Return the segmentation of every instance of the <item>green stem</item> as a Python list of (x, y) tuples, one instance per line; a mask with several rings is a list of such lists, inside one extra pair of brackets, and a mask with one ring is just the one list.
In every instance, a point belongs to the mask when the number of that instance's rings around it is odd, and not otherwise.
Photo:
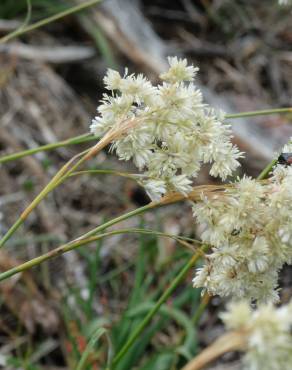
[(256, 111), (244, 112), (233, 114), (228, 114), (225, 116), (227, 120), (228, 119), (232, 119), (248, 117), (253, 117), (265, 115), (282, 114), (288, 113), (292, 113), (292, 107), (289, 107), (285, 108), (281, 108), (262, 110)]
[[(267, 178), (269, 173), (271, 172), (274, 166), (278, 163), (278, 159), (274, 159), (261, 171), (262, 172), (258, 175), (257, 180), (263, 180)], [(291, 140), (290, 143), (292, 143)]]
[(119, 176), (137, 180), (136, 179), (137, 177), (135, 174), (123, 172), (118, 171), (109, 169), (102, 169), (98, 170), (87, 170), (79, 171), (71, 173), (68, 177), (72, 177), (80, 175), (84, 175), (89, 174), (89, 175), (102, 174), (106, 174)]
[(5, 242), (9, 239), (22, 223), (26, 220), (29, 215), (38, 204), (52, 191), (66, 180), (70, 174), (77, 170), (77, 168), (85, 162), (89, 160), (94, 156), (115, 139), (121, 135), (128, 130), (130, 122), (132, 125), (140, 121), (138, 119), (134, 120), (135, 121), (127, 119), (120, 122), (121, 126), (117, 124), (117, 130), (115, 127), (108, 131), (95, 145), (88, 149), (76, 155), (69, 160), (55, 175), (51, 180), (36, 197), (30, 204), (22, 213), (17, 220), (2, 238), (0, 241), (0, 248), (4, 246)]
[[(13, 38), (15, 34), (16, 34), (25, 28), (29, 23), (31, 18), (32, 8), (31, 0), (26, 0), (27, 6), (27, 12), (26, 17), (22, 25), (15, 30), (10, 33), (9, 32), (9, 37), (12, 38)], [(0, 45), (1, 43), (1, 38), (0, 40)]]
[(195, 325), (197, 325), (204, 311), (208, 305), (211, 298), (211, 296), (210, 296), (206, 293), (202, 298), (200, 303), (197, 309), (192, 318), (192, 323)]
[(18, 219), (7, 232), (0, 241), (0, 249), (6, 242), (6, 241), (10, 239), (10, 238), (22, 224), (24, 221), (20, 218), (18, 218)]
[(25, 27), (21, 27), (17, 30), (5, 36), (0, 39), (0, 44), (6, 43), (8, 41), (26, 33), (41, 27), (58, 20), (64, 17), (75, 13), (85, 9), (94, 5), (102, 1), (100, 0), (89, 0), (77, 5), (51, 16), (37, 22), (31, 25)]
[(267, 178), (269, 173), (270, 173), (273, 168), (277, 163), (278, 161), (277, 159), (273, 159), (261, 172), (258, 176), (257, 179), (258, 180), (263, 180)]
[[(61, 255), (67, 252), (85, 245), (89, 243), (93, 242), (105, 237), (121, 234), (132, 233), (144, 234), (148, 234), (171, 238), (179, 242), (183, 241), (187, 239), (197, 243), (197, 241), (192, 239), (182, 237), (153, 230), (148, 230), (135, 228), (131, 229), (124, 229), (116, 230), (101, 234), (97, 235), (93, 235), (99, 232), (104, 230), (109, 227), (109, 222), (107, 222), (97, 228), (90, 233), (84, 235), (78, 239), (60, 246), (40, 256), (34, 258), (30, 260), (4, 272), (0, 274), (0, 281), (5, 280), (18, 273), (22, 272), (40, 264), (48, 260)], [(126, 219), (133, 216), (133, 212), (130, 212), (110, 221), (111, 225), (112, 225), (121, 221), (121, 218)], [(142, 207), (137, 210), (136, 214), (142, 213), (151, 208)]]
[(39, 152), (48, 151), (58, 148), (62, 147), (66, 147), (66, 146), (79, 144), (88, 142), (93, 140), (97, 140), (98, 139), (94, 136), (90, 134), (84, 134), (79, 136), (78, 136), (61, 141), (54, 143), (48, 144), (31, 149), (26, 150), (11, 154), (3, 156), (0, 159), (0, 164), (19, 159)]
[(142, 214), (156, 207), (160, 206), (160, 204), (158, 203), (150, 203), (142, 207), (135, 209), (134, 210), (122, 215), (115, 218), (91, 230), (75, 240), (73, 241), (77, 241), (81, 239), (86, 238), (93, 236), (99, 232), (104, 230), (113, 225), (130, 218), (134, 216)]
[[(64, 182), (67, 177), (80, 165), (87, 160), (87, 155), (91, 149), (89, 149), (84, 152), (79, 153), (66, 163), (43, 189), (30, 204), (22, 213), (15, 223), (11, 227), (1, 239), (0, 242), (0, 248), (2, 248), (6, 242), (16, 231), (24, 222), (32, 211), (49, 193), (63, 182)], [(74, 163), (80, 156), (81, 158), (74, 165)]]
[(148, 313), (140, 324), (133, 333), (132, 335), (124, 345), (119, 352), (114, 358), (112, 363), (114, 367), (124, 356), (134, 343), (135, 341), (140, 335), (148, 325), (151, 321), (153, 317), (159, 309), (163, 303), (167, 302), (166, 301), (181, 282), (185, 277), (188, 272), (194, 265), (203, 253), (207, 250), (208, 246), (203, 246), (199, 251), (192, 256), (192, 257), (183, 268), (165, 291), (152, 309)]
[[(288, 113), (292, 113), (292, 107), (288, 107), (286, 108), (281, 108), (265, 110), (255, 111), (245, 112), (234, 114), (230, 114), (226, 115), (226, 119), (233, 119), (247, 117), (251, 117), (265, 115), (279, 114)], [(258, 180), (262, 180), (266, 178), (272, 169), (277, 163), (277, 159), (273, 159), (262, 171), (257, 178)]]

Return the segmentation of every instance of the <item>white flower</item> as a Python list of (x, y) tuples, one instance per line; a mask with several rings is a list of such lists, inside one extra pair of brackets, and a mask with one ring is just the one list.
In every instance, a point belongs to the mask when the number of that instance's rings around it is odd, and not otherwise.
[(214, 146), (214, 150), (212, 154), (214, 162), (212, 166), (210, 171), (210, 175), (216, 177), (220, 176), (223, 181), (234, 172), (238, 166), (238, 158), (242, 157), (242, 153), (240, 153), (236, 147), (233, 147), (231, 143), (217, 142)]
[[(161, 76), (163, 82), (154, 87), (143, 75), (128, 75), (126, 70), (123, 78), (117, 71), (109, 70), (104, 80), (107, 89), (111, 91), (110, 95), (104, 94), (97, 115), (92, 122), (90, 129), (92, 133), (98, 136), (105, 135), (109, 130), (117, 128), (124, 122), (136, 122), (127, 132), (113, 141), (111, 147), (121, 160), (132, 160), (142, 173), (145, 185), (149, 179), (147, 191), (154, 200), (169, 191), (179, 191), (185, 195), (191, 191), (193, 179), (197, 176), (203, 163), (212, 163), (211, 174), (226, 179), (239, 165), (238, 160), (241, 156), (236, 147), (231, 144), (231, 134), (230, 127), (222, 122), (224, 115), (220, 112), (216, 112), (203, 103), (201, 92), (192, 82), (198, 69), (192, 66), (188, 66), (186, 60), (173, 57), (168, 59), (170, 66), (169, 70)], [(158, 185), (163, 183), (163, 189)]]
[(177, 82), (189, 81), (193, 81), (194, 78), (199, 68), (187, 65), (187, 60), (185, 59), (179, 59), (176, 57), (168, 57), (168, 61), (170, 66), (168, 72), (161, 74), (160, 77), (161, 79), (172, 83)]
[(223, 296), (243, 297), (248, 299), (260, 301), (278, 301), (278, 272), (285, 263), (292, 264), (292, 166), (277, 165), (274, 169), (269, 181), (264, 183), (244, 177), (215, 198), (202, 197), (202, 201), (193, 206), (194, 215), (198, 223), (204, 225), (204, 230), (201, 236), (203, 242), (211, 245), (213, 248), (207, 257), (206, 263), (208, 275), (202, 275), (201, 269), (194, 281), (194, 286), (204, 288), (211, 294), (217, 294)]
[(145, 189), (150, 198), (154, 201), (159, 201), (160, 197), (166, 193), (166, 185), (164, 181), (158, 180), (150, 180), (143, 183)]
[(227, 311), (220, 314), (220, 317), (224, 323), (228, 330), (229, 329), (241, 329), (247, 326), (248, 325), (251, 318), (252, 312), (250, 305), (247, 301), (241, 301), (237, 302), (233, 301), (229, 303)]
[(116, 90), (121, 88), (122, 78), (120, 75), (120, 73), (114, 70), (110, 69), (108, 69), (107, 73), (103, 80), (105, 85), (105, 88), (109, 90)]
[(180, 175), (176, 176), (173, 176), (170, 180), (171, 185), (173, 186), (175, 190), (180, 192), (184, 194), (186, 194), (192, 190), (192, 185), (191, 187), (192, 181), (185, 175)]
[(228, 311), (222, 314), (221, 317), (228, 329), (242, 330), (246, 338), (246, 346), (242, 349), (246, 352), (243, 358), (243, 363), (246, 369), (259, 370), (290, 370), (292, 362), (292, 336), (291, 332), (292, 322), (292, 301), (288, 304), (279, 308), (276, 308), (270, 304), (259, 306), (257, 310), (252, 311), (247, 302), (242, 301), (238, 303), (231, 303), (228, 308)]
[(198, 287), (207, 287), (207, 285), (208, 279), (210, 275), (210, 271), (208, 265), (206, 265), (202, 267), (197, 269), (196, 271), (196, 275), (193, 279), (192, 281), (195, 288)]
[(291, 136), (289, 143), (288, 143), (285, 145), (284, 146), (282, 150), (282, 153), (292, 153), (292, 138)]
[(141, 73), (136, 77), (133, 75), (128, 76), (122, 80), (119, 90), (121, 91), (121, 93), (131, 97), (133, 101), (139, 105), (143, 103), (148, 104), (152, 102), (157, 94), (156, 88), (152, 86), (152, 85)]
[(107, 131), (110, 126), (111, 128), (111, 122), (106, 123), (106, 121), (100, 117), (98, 116), (96, 116), (92, 121), (90, 127), (90, 132), (95, 135), (97, 136), (101, 136)]

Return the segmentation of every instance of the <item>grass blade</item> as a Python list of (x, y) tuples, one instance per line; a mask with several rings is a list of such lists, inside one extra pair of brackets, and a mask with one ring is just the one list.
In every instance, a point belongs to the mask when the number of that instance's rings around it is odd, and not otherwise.
[(108, 342), (108, 355), (107, 366), (109, 366), (112, 356), (112, 349), (111, 342), (106, 329), (104, 328), (98, 328), (95, 332), (91, 337), (86, 347), (78, 364), (76, 370), (82, 370), (85, 368), (88, 357), (93, 350), (95, 346), (99, 340), (102, 336), (106, 336), (106, 338)]

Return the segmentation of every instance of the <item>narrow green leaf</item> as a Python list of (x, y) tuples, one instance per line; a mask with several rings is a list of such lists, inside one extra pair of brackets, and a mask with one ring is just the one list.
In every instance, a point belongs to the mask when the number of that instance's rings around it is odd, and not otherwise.
[(104, 335), (106, 336), (108, 343), (108, 361), (107, 366), (109, 366), (112, 356), (112, 347), (111, 342), (107, 333), (107, 330), (104, 328), (98, 328), (95, 332), (91, 337), (86, 347), (78, 364), (76, 370), (82, 370), (85, 368), (88, 357), (101, 337)]

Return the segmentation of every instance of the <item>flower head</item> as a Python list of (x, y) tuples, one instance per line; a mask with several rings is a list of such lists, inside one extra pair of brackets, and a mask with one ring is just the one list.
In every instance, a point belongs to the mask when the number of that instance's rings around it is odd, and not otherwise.
[(292, 361), (292, 336), (291, 332), (292, 326), (292, 301), (288, 304), (277, 309), (271, 304), (259, 306), (257, 310), (251, 310), (247, 301), (243, 301), (230, 304), (227, 312), (220, 315), (228, 329), (243, 330), (247, 336), (245, 354), (243, 358), (243, 362), (246, 369), (259, 370), (290, 370)]
[(121, 160), (133, 160), (138, 169), (143, 172), (143, 184), (151, 198), (156, 200), (167, 192), (176, 190), (186, 195), (192, 188), (192, 183), (203, 163), (212, 163), (211, 175), (225, 179), (239, 166), (238, 160), (242, 155), (235, 146), (231, 144), (231, 136), (230, 127), (222, 122), (224, 118), (221, 112), (216, 112), (203, 103), (201, 91), (194, 85), (193, 81), (198, 68), (187, 64), (186, 59), (180, 59), (171, 56), (168, 60), (170, 66), (168, 71), (161, 75), (162, 83), (156, 86), (151, 84), (143, 75), (128, 75), (127, 69), (123, 77), (116, 71), (109, 69), (104, 79), (106, 89), (110, 90), (112, 94), (104, 94), (101, 104), (98, 108), (98, 115), (94, 119), (90, 127), (91, 132), (98, 136), (102, 136), (112, 129), (128, 121), (136, 122), (127, 132), (113, 141), (111, 147)]
[(259, 301), (278, 301), (278, 272), (284, 264), (292, 262), (292, 166), (277, 165), (274, 169), (271, 177), (268, 182), (261, 183), (248, 177), (244, 177), (215, 199), (202, 198), (202, 201), (193, 206), (194, 216), (200, 224), (204, 225), (205, 229), (202, 234), (203, 242), (213, 246), (212, 252), (208, 255), (206, 264), (207, 268), (199, 269), (193, 281), (195, 287), (202, 287), (212, 294), (218, 294), (222, 296), (227, 296), (231, 295), (235, 298), (246, 298)]
[(194, 78), (199, 68), (187, 65), (187, 60), (185, 59), (180, 59), (176, 57), (168, 57), (168, 61), (170, 66), (169, 70), (167, 72), (160, 75), (161, 79), (165, 81), (173, 83), (178, 82), (189, 81), (193, 81)]

